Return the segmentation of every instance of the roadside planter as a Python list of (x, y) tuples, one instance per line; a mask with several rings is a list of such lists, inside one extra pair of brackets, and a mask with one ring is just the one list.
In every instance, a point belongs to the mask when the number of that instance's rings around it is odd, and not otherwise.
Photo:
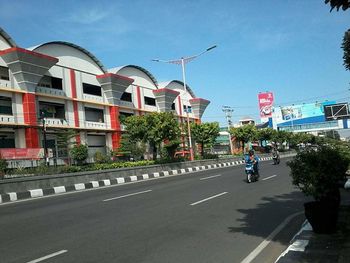
[(338, 213), (340, 202), (340, 194), (338, 186), (338, 182), (345, 179), (346, 174), (349, 164), (349, 159), (340, 154), (338, 150), (330, 147), (323, 146), (316, 149), (299, 152), (292, 161), (288, 162), (288, 165), (291, 169), (291, 175), (293, 184), (299, 188), (306, 196), (312, 196), (315, 200), (304, 204), (305, 211), (305, 215), (312, 227), (315, 233), (322, 233), (326, 234), (335, 232), (337, 223)]

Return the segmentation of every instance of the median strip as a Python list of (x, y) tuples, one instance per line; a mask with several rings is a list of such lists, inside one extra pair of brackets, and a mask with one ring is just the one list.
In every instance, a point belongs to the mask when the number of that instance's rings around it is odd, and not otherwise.
[(207, 201), (226, 194), (229, 192), (224, 192), (219, 194), (218, 194), (204, 199), (191, 204), (189, 205), (193, 206)]
[(127, 197), (141, 194), (150, 192), (153, 190), (145, 190), (147, 191), (143, 191), (129, 194), (121, 196), (116, 197), (103, 200), (103, 202), (112, 201), (110, 200), (115, 200)]

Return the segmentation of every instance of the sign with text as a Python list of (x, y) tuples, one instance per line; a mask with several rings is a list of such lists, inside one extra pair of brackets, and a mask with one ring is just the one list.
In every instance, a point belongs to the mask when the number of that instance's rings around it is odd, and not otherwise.
[(32, 160), (36, 160), (40, 159), (44, 157), (44, 149), (42, 148), (3, 148), (5, 149), (0, 149), (0, 154), (1, 158), (8, 160), (23, 160), (27, 159)]
[(260, 113), (260, 117), (263, 118), (267, 118), (272, 117), (272, 108), (274, 100), (274, 97), (272, 92), (266, 92), (264, 93), (259, 93), (258, 96), (259, 107)]

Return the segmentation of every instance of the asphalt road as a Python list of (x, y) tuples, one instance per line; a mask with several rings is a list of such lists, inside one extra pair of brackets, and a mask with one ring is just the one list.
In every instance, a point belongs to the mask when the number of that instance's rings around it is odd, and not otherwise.
[[(303, 195), (292, 186), (285, 160), (275, 167), (271, 162), (261, 162), (261, 177), (259, 182), (248, 184), (244, 181), (243, 166), (216, 169), (98, 189), (0, 205), (0, 263), (76, 262), (167, 263), (240, 262), (246, 258), (246, 262), (273, 262), (284, 249), (303, 221), (303, 215), (293, 216), (287, 224), (284, 220), (295, 213), (302, 212), (304, 199)], [(275, 237), (270, 236), (278, 227), (282, 230)], [(261, 243), (267, 245), (261, 250)]]

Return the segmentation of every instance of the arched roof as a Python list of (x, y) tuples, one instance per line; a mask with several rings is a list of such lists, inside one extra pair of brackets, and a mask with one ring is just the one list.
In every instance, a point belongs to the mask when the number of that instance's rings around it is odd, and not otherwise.
[(0, 27), (0, 36), (12, 47), (16, 47), (17, 45), (11, 37)]
[(158, 83), (156, 79), (149, 71), (142, 67), (135, 65), (133, 65), (129, 64), (131, 65), (126, 65), (110, 69), (109, 72), (117, 74), (118, 72), (119, 71), (125, 68), (129, 67), (137, 69), (141, 71), (149, 77), (157, 88), (158, 84)]
[[(171, 83), (175, 83), (179, 84), (182, 88), (184, 91), (184, 85), (183, 81), (175, 80), (171, 80), (173, 81), (169, 81), (160, 83), (160, 86), (163, 88), (170, 88), (172, 87), (168, 87)], [(194, 98), (196, 98), (195, 94), (194, 93), (190, 87), (186, 84), (186, 88), (188, 93)]]
[(102, 63), (90, 52), (84, 48), (75, 44), (69, 42), (61, 41), (53, 41), (45, 43), (27, 49), (34, 51), (37, 49), (46, 45), (55, 44), (61, 45), (65, 45), (71, 47), (80, 51), (86, 55), (105, 73), (107, 73), (107, 71)]

